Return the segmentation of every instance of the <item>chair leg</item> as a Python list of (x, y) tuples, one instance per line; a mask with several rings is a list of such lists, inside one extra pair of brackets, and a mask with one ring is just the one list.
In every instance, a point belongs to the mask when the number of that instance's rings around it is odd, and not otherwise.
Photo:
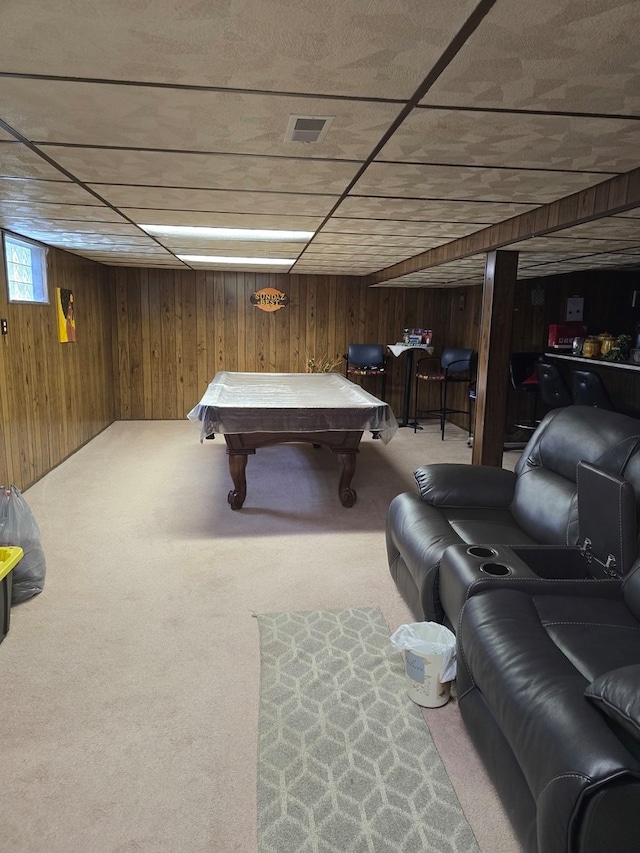
[(441, 411), (440, 416), (441, 436), (441, 440), (444, 440), (446, 413), (447, 385), (446, 379), (441, 382)]
[(419, 380), (416, 376), (415, 382), (414, 405), (414, 424), (413, 422), (414, 429), (414, 433), (418, 432), (417, 431), (418, 425), (418, 398), (419, 384)]

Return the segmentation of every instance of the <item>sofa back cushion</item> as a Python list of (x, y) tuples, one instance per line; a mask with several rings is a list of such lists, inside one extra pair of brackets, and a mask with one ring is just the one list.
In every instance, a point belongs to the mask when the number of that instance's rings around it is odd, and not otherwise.
[(575, 483), (552, 471), (544, 469), (533, 469), (520, 476), (516, 485), (514, 501), (511, 508), (512, 514), (519, 526), (538, 543), (548, 545), (575, 545), (578, 541), (578, 517), (576, 487)]
[(640, 496), (640, 466), (638, 450), (640, 443), (640, 421), (611, 411), (581, 406), (571, 406), (554, 410), (545, 417), (526, 447), (515, 468), (517, 479), (511, 510), (517, 522), (532, 538), (543, 544), (574, 545), (579, 541), (576, 484), (576, 466), (581, 460), (596, 464), (607, 472), (627, 477), (631, 475), (636, 494)]

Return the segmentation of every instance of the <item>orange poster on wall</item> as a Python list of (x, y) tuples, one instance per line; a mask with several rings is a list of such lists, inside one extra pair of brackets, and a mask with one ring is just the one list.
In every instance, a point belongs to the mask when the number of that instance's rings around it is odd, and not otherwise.
[(76, 335), (73, 292), (69, 289), (60, 288), (56, 288), (56, 300), (58, 324), (59, 338), (59, 342), (76, 342)]

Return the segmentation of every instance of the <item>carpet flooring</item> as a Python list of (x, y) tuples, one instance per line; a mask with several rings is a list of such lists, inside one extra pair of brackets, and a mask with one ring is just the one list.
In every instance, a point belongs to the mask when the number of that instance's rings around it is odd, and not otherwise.
[(261, 658), (261, 698), (259, 723), (258, 836), (260, 853), (415, 853), (478, 853), (479, 848), (418, 707), (407, 696), (402, 657), (390, 646), (387, 626), (378, 608), (354, 608), (340, 611), (289, 612), (258, 615)]

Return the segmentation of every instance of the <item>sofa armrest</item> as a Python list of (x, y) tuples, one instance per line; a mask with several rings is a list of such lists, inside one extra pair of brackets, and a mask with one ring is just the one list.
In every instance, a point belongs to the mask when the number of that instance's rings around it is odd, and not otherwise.
[(585, 689), (585, 696), (589, 699), (606, 715), (620, 725), (637, 740), (640, 739), (640, 665), (634, 664), (617, 669), (599, 676)]
[(465, 507), (508, 508), (513, 500), (516, 481), (516, 476), (513, 472), (496, 467), (448, 463), (435, 463), (420, 467), (414, 471), (414, 477), (418, 486), (420, 498), (435, 506)]
[(497, 589), (509, 589), (524, 592), (531, 596), (562, 596), (620, 600), (622, 596), (622, 587), (619, 579), (606, 579), (586, 578), (582, 579), (564, 578), (547, 579), (536, 577), (481, 577), (469, 584), (466, 596), (467, 600), (471, 597), (486, 590)]

